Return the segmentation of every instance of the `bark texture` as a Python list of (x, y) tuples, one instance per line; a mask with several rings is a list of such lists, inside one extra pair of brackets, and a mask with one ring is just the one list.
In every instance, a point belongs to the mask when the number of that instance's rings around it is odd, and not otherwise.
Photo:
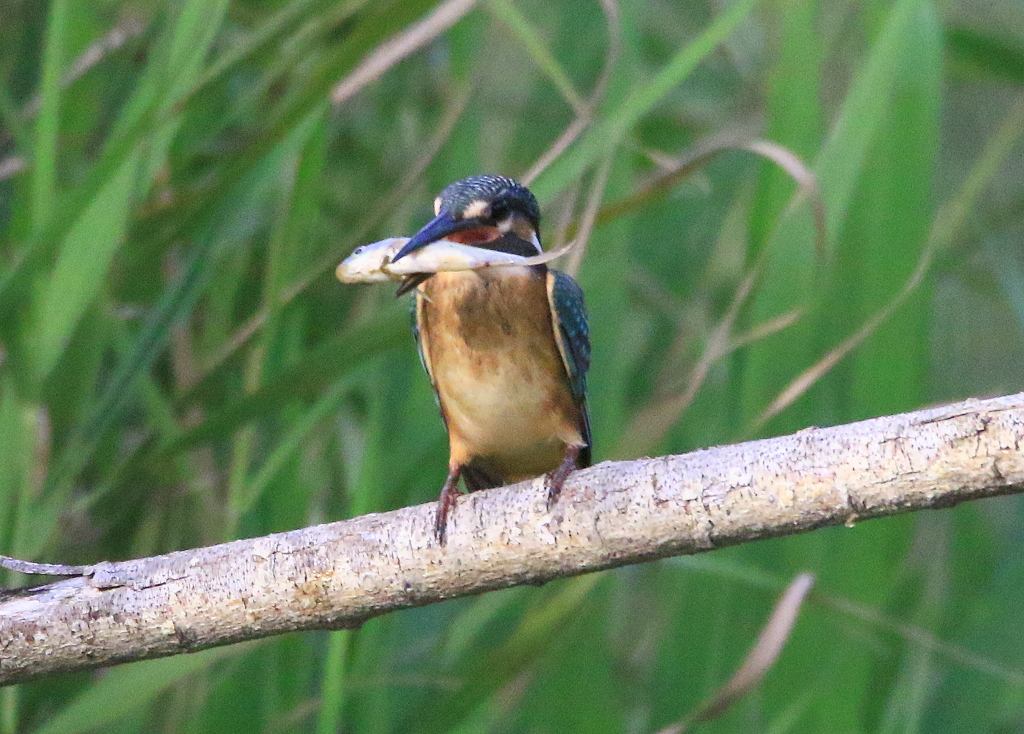
[(1024, 483), (1024, 393), (822, 429), (808, 429), (789, 436), (703, 450), (684, 455), (605, 463), (571, 474), (554, 509), (546, 510), (546, 491), (540, 479), (462, 497), (450, 520), (447, 545), (440, 548), (433, 538), (434, 503), (309, 528), (162, 556), (91, 566), (85, 575), (15, 592), (0, 592), (0, 685), (25, 681), (41, 675), (181, 653), (294, 630), (350, 627), (389, 611), (525, 583), (532, 584), (620, 565), (714, 548), (914, 510), (952, 506), (962, 501), (1019, 491)]

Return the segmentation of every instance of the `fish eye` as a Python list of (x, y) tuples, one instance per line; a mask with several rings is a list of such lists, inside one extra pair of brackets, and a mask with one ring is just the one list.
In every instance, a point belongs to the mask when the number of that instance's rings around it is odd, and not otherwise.
[(356, 247), (353, 251), (352, 254), (357, 255), (361, 253), (364, 249), (365, 246), (358, 246), (360, 247)]

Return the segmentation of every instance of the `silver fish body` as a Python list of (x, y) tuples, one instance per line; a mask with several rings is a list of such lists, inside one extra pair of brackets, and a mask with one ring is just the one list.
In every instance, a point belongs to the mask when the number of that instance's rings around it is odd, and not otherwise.
[(406, 255), (397, 262), (392, 262), (395, 255), (410, 239), (398, 236), (358, 247), (336, 267), (335, 275), (339, 280), (346, 283), (370, 283), (402, 280), (410, 275), (473, 270), (483, 268), (540, 265), (563, 255), (573, 247), (571, 243), (561, 248), (529, 257), (443, 240), (439, 240)]

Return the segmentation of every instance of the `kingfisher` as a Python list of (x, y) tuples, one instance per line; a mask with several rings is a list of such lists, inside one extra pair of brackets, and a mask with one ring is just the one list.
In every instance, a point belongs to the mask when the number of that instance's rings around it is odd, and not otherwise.
[[(397, 296), (415, 289), (414, 332), (421, 361), (433, 386), (449, 440), (449, 473), (442, 488), (435, 517), (435, 537), (444, 545), (448, 518), (458, 499), (460, 477), (469, 491), (495, 487), (545, 475), (549, 507), (554, 504), (569, 473), (591, 465), (591, 437), (586, 398), (586, 375), (590, 361), (589, 331), (582, 290), (569, 275), (543, 265), (511, 266), (410, 276), (400, 286)], [(505, 176), (477, 175), (449, 184), (434, 201), (434, 217), (396, 253), (393, 262), (440, 239), (530, 257), (543, 252), (539, 236), (540, 209), (534, 195), (524, 186)]]

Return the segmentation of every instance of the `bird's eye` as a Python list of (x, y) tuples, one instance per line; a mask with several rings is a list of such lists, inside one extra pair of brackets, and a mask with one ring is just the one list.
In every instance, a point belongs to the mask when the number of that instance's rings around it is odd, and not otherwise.
[(359, 246), (353, 250), (353, 254), (357, 255), (363, 252), (364, 248), (364, 246)]
[(493, 221), (500, 221), (508, 217), (509, 211), (508, 206), (503, 202), (498, 201), (492, 203), (489, 209), (488, 216)]

